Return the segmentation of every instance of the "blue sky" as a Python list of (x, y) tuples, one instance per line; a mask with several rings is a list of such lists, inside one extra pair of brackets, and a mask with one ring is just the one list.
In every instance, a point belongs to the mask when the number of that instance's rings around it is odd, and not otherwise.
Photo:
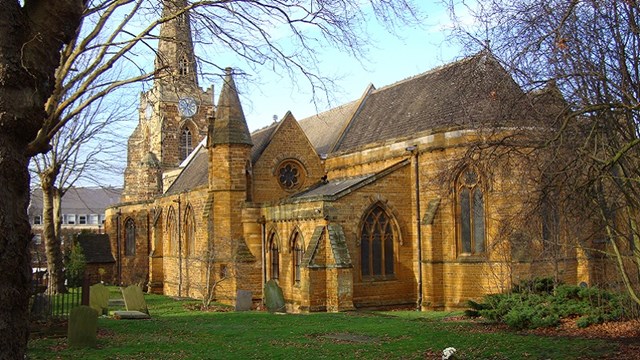
[[(279, 120), (290, 110), (298, 120), (319, 112), (359, 98), (370, 83), (379, 88), (421, 73), (459, 58), (463, 55), (455, 45), (445, 39), (445, 30), (450, 20), (442, 5), (436, 1), (416, 0), (415, 3), (427, 18), (421, 27), (412, 28), (406, 27), (397, 30), (397, 34), (391, 34), (380, 25), (372, 21), (368, 25), (372, 40), (371, 46), (366, 47), (366, 59), (356, 59), (349, 55), (330, 48), (317, 49), (321, 52), (319, 68), (324, 75), (329, 75), (336, 80), (337, 89), (332, 94), (331, 102), (327, 103), (323, 96), (317, 96), (315, 104), (309, 87), (302, 78), (291, 80), (287, 75), (279, 76), (271, 70), (260, 70), (242, 69), (251, 73), (249, 78), (237, 81), (246, 118), (251, 131), (264, 127), (273, 122), (274, 114)], [(242, 62), (229, 54), (218, 54), (220, 61), (231, 61), (230, 67), (242, 66)], [(220, 84), (215, 84), (216, 94)], [(200, 84), (208, 88), (208, 84)]]

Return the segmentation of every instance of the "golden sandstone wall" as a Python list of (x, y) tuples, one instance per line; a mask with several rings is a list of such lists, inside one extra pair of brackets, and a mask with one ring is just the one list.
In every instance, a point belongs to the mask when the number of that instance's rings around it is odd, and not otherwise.
[[(374, 181), (334, 200), (300, 201), (275, 201), (288, 195), (279, 185), (272, 171), (283, 158), (296, 157), (306, 165), (308, 185), (315, 182), (324, 174), (324, 167), (305, 138), (299, 142), (274, 138), (254, 167), (254, 202), (245, 202), (244, 167), (236, 160), (230, 172), (218, 174), (211, 184), (213, 191), (203, 187), (190, 192), (160, 198), (154, 203), (131, 204), (121, 208), (120, 222), (127, 216), (135, 218), (138, 249), (135, 257), (123, 258), (123, 282), (133, 282), (136, 274), (148, 270), (150, 287), (170, 295), (202, 297), (205, 269), (202, 258), (209, 242), (213, 243), (216, 254), (213, 270), (213, 280), (226, 278), (217, 289), (215, 298), (233, 304), (236, 289), (252, 290), (256, 302), (261, 298), (264, 274), (269, 278), (269, 252), (263, 253), (263, 241), (273, 233), (278, 243), (280, 266), (279, 282), (290, 311), (341, 311), (355, 307), (416, 304), (420, 300), (423, 309), (447, 309), (465, 306), (467, 300), (480, 298), (485, 294), (507, 290), (514, 283), (537, 276), (557, 276), (568, 283), (590, 282), (595, 276), (590, 265), (594, 262), (565, 243), (555, 255), (555, 261), (549, 261), (548, 250), (531, 238), (525, 248), (513, 241), (516, 230), (536, 232), (540, 224), (530, 224), (528, 229), (518, 219), (526, 208), (532, 191), (531, 170), (526, 163), (509, 156), (491, 157), (481, 151), (470, 151), (469, 144), (478, 139), (472, 132), (452, 131), (419, 136), (407, 141), (388, 144), (330, 158), (324, 163), (329, 179), (376, 174)], [(363, 217), (373, 204), (380, 204), (395, 221), (394, 278), (382, 281), (363, 279), (361, 274), (359, 240)], [(480, 254), (460, 254), (457, 227), (456, 178), (464, 166), (473, 166), (481, 177), (485, 209), (486, 252)], [(335, 257), (329, 237), (325, 232), (312, 250), (310, 243), (317, 229), (328, 229), (328, 225), (340, 225), (352, 266), (341, 266)], [(186, 242), (185, 217), (193, 214), (195, 230), (195, 253), (190, 253), (187, 245), (179, 255), (172, 240), (170, 221), (181, 219), (180, 239)], [(302, 281), (295, 283), (291, 237), (296, 232), (300, 234), (306, 252), (314, 251), (314, 263), (302, 268)], [(280, 130), (295, 138), (300, 131), (296, 123), (285, 119)], [(115, 209), (110, 209), (109, 232), (115, 237)], [(230, 151), (220, 163), (247, 155)], [(565, 230), (563, 239), (582, 234)], [(418, 147), (411, 152), (406, 148), (414, 145)]]

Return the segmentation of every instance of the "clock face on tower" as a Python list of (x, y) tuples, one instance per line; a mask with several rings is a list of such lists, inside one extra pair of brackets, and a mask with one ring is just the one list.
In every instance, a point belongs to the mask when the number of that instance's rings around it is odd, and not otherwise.
[(179, 99), (178, 104), (178, 109), (180, 113), (181, 116), (186, 117), (191, 117), (195, 115), (197, 111), (197, 105), (195, 99), (194, 99), (190, 97), (187, 97)]

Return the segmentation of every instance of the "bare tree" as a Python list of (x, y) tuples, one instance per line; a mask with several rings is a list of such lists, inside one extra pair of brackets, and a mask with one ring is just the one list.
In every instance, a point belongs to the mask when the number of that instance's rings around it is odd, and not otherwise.
[[(535, 0), (519, 2), (496, 0), (477, 2), (451, 0), (447, 2), (456, 26), (453, 31), (453, 37), (471, 48), (490, 45), (491, 50), (515, 76), (526, 89), (533, 91), (545, 86), (554, 88), (566, 102), (565, 111), (558, 113), (556, 131), (549, 132), (536, 147), (552, 155), (543, 159), (546, 163), (543, 175), (554, 179), (551, 183), (558, 190), (555, 195), (565, 218), (572, 218), (583, 223), (592, 222), (601, 225), (593, 234), (607, 239), (605, 251), (618, 266), (621, 283), (634, 301), (640, 304), (640, 239), (638, 228), (640, 217), (640, 104), (640, 33), (638, 25), (640, 18), (640, 5), (635, 1), (556, 0), (548, 1)], [(473, 19), (473, 24), (462, 20), (463, 16)]]
[[(42, 225), (43, 229), (42, 238), (44, 242), (49, 281), (48, 285), (52, 293), (66, 292), (63, 270), (62, 234), (61, 230), (62, 220), (61, 208), (62, 196), (81, 178), (104, 186), (110, 172), (116, 173), (118, 167), (113, 164), (105, 164), (109, 157), (117, 157), (124, 149), (124, 144), (118, 142), (119, 137), (111, 129), (116, 127), (130, 115), (127, 111), (127, 104), (123, 102), (108, 102), (104, 98), (98, 100), (78, 114), (51, 139), (51, 151), (32, 157), (32, 168), (39, 180), (39, 186), (42, 192)], [(96, 174), (101, 178), (94, 178)]]
[[(27, 216), (29, 193), (28, 161), (31, 156), (48, 151), (54, 135), (85, 108), (98, 99), (123, 84), (150, 78), (152, 74), (143, 70), (123, 80), (104, 80), (103, 76), (119, 61), (134, 63), (136, 52), (151, 47), (149, 43), (158, 24), (180, 16), (181, 11), (163, 17), (157, 14), (157, 1), (131, 0), (71, 0), (49, 1), (25, 0), (0, 0), (0, 93), (0, 178), (2, 182), (0, 216), (0, 322), (0, 358), (23, 358), (28, 337), (28, 304), (30, 277), (28, 244), (30, 240), (30, 228)], [(205, 30), (200, 36), (203, 42), (213, 42), (231, 49), (254, 64), (287, 69), (292, 74), (302, 74), (314, 87), (322, 89), (329, 79), (317, 73), (315, 45), (326, 42), (352, 53), (359, 53), (367, 41), (367, 34), (363, 31), (369, 9), (385, 24), (407, 23), (415, 19), (411, 0), (354, 2), (349, 0), (338, 0), (330, 3), (298, 0), (293, 1), (261, 2), (249, 0), (175, 1), (184, 10), (193, 13), (196, 29)], [(92, 62), (84, 68), (75, 68), (76, 59), (92, 48), (98, 52)], [(276, 37), (276, 32), (293, 41), (295, 46), (288, 46)], [(92, 97), (79, 101), (79, 97), (91, 89), (97, 90)], [(77, 88), (72, 95), (66, 91), (71, 86)]]

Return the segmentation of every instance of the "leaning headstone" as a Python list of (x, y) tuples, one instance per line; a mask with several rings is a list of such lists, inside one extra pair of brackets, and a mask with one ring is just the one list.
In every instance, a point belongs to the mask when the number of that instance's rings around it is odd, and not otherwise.
[(97, 343), (97, 314), (94, 309), (89, 306), (82, 305), (72, 309), (69, 316), (68, 327), (68, 346), (77, 348), (96, 347)]
[(237, 290), (235, 307), (235, 311), (247, 311), (251, 310), (252, 304), (252, 292), (247, 290)]
[(131, 285), (126, 288), (121, 288), (122, 293), (127, 311), (137, 311), (142, 312), (148, 314), (148, 309), (146, 303), (144, 299), (144, 295), (141, 288), (136, 285)]
[(89, 303), (90, 307), (96, 310), (99, 315), (108, 315), (109, 299), (109, 288), (100, 283), (90, 286), (89, 297)]
[(272, 279), (268, 281), (265, 285), (265, 303), (268, 311), (273, 313), (274, 312), (286, 312), (284, 298), (282, 290), (278, 285), (276, 281)]

